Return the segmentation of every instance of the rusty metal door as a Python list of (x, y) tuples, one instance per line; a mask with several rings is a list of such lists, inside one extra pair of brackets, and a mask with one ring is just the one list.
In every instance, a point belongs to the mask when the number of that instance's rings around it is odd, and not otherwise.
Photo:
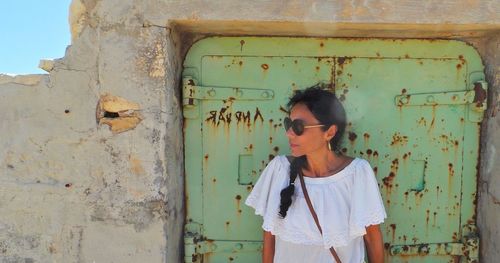
[(387, 262), (445, 262), (477, 259), (478, 243), (475, 227), (475, 211), (479, 126), (485, 106), (486, 87), (481, 61), (475, 50), (461, 42), (452, 41), (402, 40), (382, 40), (228, 37), (214, 37), (197, 42), (190, 50), (184, 63), (183, 80), (183, 104), (185, 123), (186, 191), (185, 262), (260, 262), (261, 236), (261, 221), (243, 202), (263, 168), (274, 155), (288, 153), (286, 137), (281, 126), (282, 119), (286, 114), (283, 107), (293, 91), (320, 83), (335, 91), (346, 107), (349, 123), (342, 149), (347, 154), (368, 159), (375, 171), (388, 214), (388, 220), (383, 225)]

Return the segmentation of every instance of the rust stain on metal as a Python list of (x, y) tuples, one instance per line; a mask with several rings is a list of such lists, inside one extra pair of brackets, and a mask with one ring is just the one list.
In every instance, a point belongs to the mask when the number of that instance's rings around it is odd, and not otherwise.
[(241, 195), (237, 195), (235, 196), (236, 204), (237, 212), (240, 213), (241, 213), (241, 199), (242, 199)]
[(437, 212), (433, 212), (433, 225), (435, 228), (436, 224), (437, 216)]
[(395, 239), (396, 225), (397, 224), (390, 224), (390, 228), (392, 229), (392, 240), (394, 243)]
[(451, 195), (452, 182), (454, 174), (455, 173), (454, 168), (452, 163), (449, 163), (448, 166), (448, 183), (449, 193), (447, 194)]
[(348, 138), (352, 143), (356, 140), (357, 136), (356, 133), (350, 131), (349, 133), (348, 131)]
[(267, 64), (262, 64), (261, 67), (263, 70), (268, 70), (269, 69), (269, 65)]
[(368, 150), (366, 152), (368, 156), (372, 156), (370, 155), (374, 152), (370, 149), (366, 149)]
[(392, 189), (393, 186), (397, 187), (398, 185), (399, 184), (393, 185), (394, 178), (395, 178), (399, 168), (399, 161), (397, 158), (393, 160), (391, 166), (391, 170), (388, 176), (382, 179), (384, 186), (385, 184), (386, 192), (389, 195), (391, 193)]
[(458, 57), (461, 62), (461, 63), (463, 66), (466, 62), (463, 55), (459, 55), (459, 57)]
[(240, 42), (240, 51), (242, 52), (243, 47), (245, 43), (244, 39), (243, 41), (242, 39)]
[(352, 57), (340, 57), (337, 59), (339, 67), (342, 68), (343, 68), (343, 66), (352, 62)]
[(483, 89), (480, 83), (475, 83), (474, 86), (475, 95), (474, 96), (473, 103), (475, 103), (477, 107), (482, 107), (487, 97), (486, 91)]
[(421, 126), (427, 126), (427, 122), (424, 117), (421, 117), (419, 121), (418, 119), (418, 125)]
[(429, 216), (430, 212), (428, 208), (426, 211), (426, 227), (428, 227), (429, 220)]
[[(366, 133), (363, 134), (364, 142), (364, 146), (367, 147), (368, 147), (370, 136), (370, 134)], [(370, 155), (371, 153), (366, 152)]]
[(408, 141), (408, 137), (404, 135), (402, 135), (398, 132), (396, 132), (393, 136), (390, 144), (391, 146), (398, 145), (403, 145), (407, 143)]
[(390, 188), (391, 189), (393, 185), (392, 186), (392, 182), (395, 177), (396, 176), (394, 172), (391, 171), (388, 176), (383, 178), (382, 180), (385, 186), (386, 186), (386, 190), (390, 192)]

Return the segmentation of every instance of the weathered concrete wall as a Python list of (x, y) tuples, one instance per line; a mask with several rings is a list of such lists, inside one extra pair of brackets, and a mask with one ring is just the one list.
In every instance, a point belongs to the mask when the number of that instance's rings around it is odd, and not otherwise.
[[(175, 38), (168, 29), (159, 27), (142, 27), (140, 23), (90, 24), (89, 10), (82, 10), (78, 33), (63, 59), (56, 61), (49, 75), (17, 77), (0, 76), (0, 108), (2, 112), (0, 150), (0, 262), (164, 262), (180, 258), (179, 245), (183, 220), (182, 199), (183, 194), (182, 121), (179, 105), (178, 74), (181, 65), (180, 56), (174, 46)], [(133, 110), (142, 120), (134, 129), (121, 133), (112, 133), (106, 125), (97, 125), (96, 109), (99, 99), (105, 94), (116, 95), (139, 106)], [(108, 119), (116, 125), (126, 124), (129, 119)], [(123, 101), (110, 101), (108, 108), (123, 106)], [(125, 13), (119, 13), (126, 20), (132, 19)]]
[[(51, 74), (19, 77), (0, 76), (0, 110), (2, 114), (0, 127), (0, 262), (180, 262), (182, 257), (183, 194), (183, 148), (180, 85), (181, 63), (185, 53), (194, 41), (208, 34), (397, 37), (431, 37), (467, 39), (477, 47), (487, 66), (487, 73), (490, 84), (490, 106), (482, 139), (479, 220), (483, 240), (482, 251), (483, 262), (493, 262), (498, 258), (500, 199), (497, 149), (500, 149), (498, 103), (500, 84), (499, 52), (500, 8), (497, 1), (329, 1), (204, 1), (74, 0), (71, 7), (72, 43), (64, 58), (43, 65)], [(113, 126), (115, 132), (110, 131), (108, 124)]]
[(487, 118), (482, 127), (481, 161), (480, 176), (478, 183), (479, 200), (478, 207), (478, 225), (481, 231), (481, 253), (483, 262), (497, 262), (500, 257), (500, 251), (499, 247), (500, 241), (500, 156), (500, 70), (500, 34), (495, 34), (485, 41), (484, 46), (481, 48), (486, 69), (487, 80), (490, 86), (489, 95), (489, 108), (486, 113)]

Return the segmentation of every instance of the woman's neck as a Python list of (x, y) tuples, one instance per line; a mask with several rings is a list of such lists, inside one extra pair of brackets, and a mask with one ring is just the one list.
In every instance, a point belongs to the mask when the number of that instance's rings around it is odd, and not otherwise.
[(342, 161), (340, 157), (335, 153), (331, 151), (327, 150), (326, 152), (322, 151), (320, 152), (316, 152), (306, 155), (307, 159), (307, 165), (306, 176), (313, 177), (321, 177), (331, 175), (331, 173), (335, 171), (341, 165)]

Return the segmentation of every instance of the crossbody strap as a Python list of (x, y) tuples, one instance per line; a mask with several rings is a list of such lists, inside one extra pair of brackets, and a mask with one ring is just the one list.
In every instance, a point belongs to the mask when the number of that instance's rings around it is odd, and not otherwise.
[[(308, 194), (303, 177), (302, 172), (299, 172), (299, 176), (301, 187), (309, 209), (312, 216), (320, 233), (322, 234), (322, 229), (319, 223), (319, 221), (316, 213), (315, 212)], [(332, 255), (337, 263), (341, 263), (341, 261), (333, 247), (330, 247), (329, 249)]]

